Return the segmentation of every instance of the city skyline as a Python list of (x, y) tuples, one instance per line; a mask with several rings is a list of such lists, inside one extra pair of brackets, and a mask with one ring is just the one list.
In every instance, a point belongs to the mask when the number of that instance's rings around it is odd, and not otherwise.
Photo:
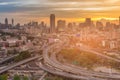
[(32, 20), (39, 21), (46, 21), (48, 24), (49, 20), (49, 14), (56, 14), (56, 18), (57, 20), (61, 19), (65, 20), (69, 22), (71, 21), (79, 22), (85, 20), (83, 19), (89, 17), (91, 18), (96, 21), (96, 20), (100, 20), (101, 18), (105, 18), (111, 20), (115, 20), (119, 17), (120, 9), (119, 11), (120, 5), (120, 1), (118, 0), (85, 0), (84, 1), (78, 0), (77, 1), (73, 0), (60, 0), (62, 1), (54, 0), (31, 0), (27, 1), (21, 0), (20, 1), (16, 0), (10, 0), (12, 1), (6, 0), (0, 0), (0, 22), (3, 22), (3, 19), (7, 17), (9, 19), (13, 18), (18, 22), (22, 23), (32, 21)]
[[(9, 25), (14, 25), (14, 24), (17, 25), (17, 24), (20, 24), (20, 25), (25, 25), (25, 24), (34, 23), (34, 22), (40, 24), (43, 22), (46, 24), (46, 26), (48, 26), (51, 27), (51, 21), (52, 21), (51, 15), (54, 15), (53, 19), (54, 19), (54, 24), (52, 24), (52, 25), (55, 25), (56, 28), (58, 23), (59, 24), (59, 20), (61, 24), (61, 21), (63, 21), (64, 24), (64, 21), (65, 21), (65, 23), (69, 24), (69, 23), (76, 23), (78, 26), (80, 23), (83, 23), (86, 22), (86, 19), (91, 19), (91, 21), (95, 24), (96, 24), (97, 22), (100, 22), (103, 23), (104, 25), (109, 22), (118, 25), (120, 24), (120, 17), (116, 18), (115, 20), (109, 19), (108, 18), (101, 18), (101, 19), (99, 18), (99, 20), (95, 20), (93, 18), (81, 18), (81, 21), (76, 21), (74, 19), (72, 19), (70, 21), (63, 18), (56, 18), (56, 15), (55, 14), (51, 14), (49, 15), (48, 19), (43, 18), (43, 20), (38, 20), (37, 22), (36, 20), (30, 20), (23, 23), (18, 22), (16, 20), (14, 21), (14, 18), (11, 18), (9, 19), (7, 17), (3, 19), (3, 21), (2, 22), (0, 22), (1, 24), (9, 24)], [(52, 23), (53, 23), (53, 22)]]
[(120, 80), (120, 0), (0, 0), (0, 80)]

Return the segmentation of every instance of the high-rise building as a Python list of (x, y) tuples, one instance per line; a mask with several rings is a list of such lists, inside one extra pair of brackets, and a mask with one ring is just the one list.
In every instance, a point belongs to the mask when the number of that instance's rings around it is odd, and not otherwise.
[(110, 22), (106, 22), (106, 27), (109, 28), (111, 27), (111, 23)]
[(64, 20), (58, 20), (57, 23), (57, 27), (58, 31), (64, 31), (66, 25), (66, 21)]
[(14, 26), (14, 19), (12, 19), (12, 26)]
[(91, 23), (91, 18), (86, 18), (86, 23)]
[(72, 23), (68, 23), (68, 28), (72, 29), (73, 28), (73, 24)]
[(120, 15), (119, 17), (119, 28), (120, 26)]
[(43, 26), (44, 28), (45, 24), (42, 20), (41, 25), (42, 28)]
[(102, 22), (98, 21), (96, 23), (96, 28), (99, 28), (97, 29), (102, 30), (103, 28), (104, 27)]
[(44, 22), (42, 21), (40, 25), (40, 27), (43, 33), (44, 32), (46, 31), (46, 26)]
[(8, 20), (9, 19), (5, 18), (5, 25), (8, 25)]
[(92, 24), (91, 18), (86, 18), (85, 22), (86, 26), (91, 26)]
[(50, 17), (50, 31), (51, 33), (55, 32), (55, 14), (51, 14)]

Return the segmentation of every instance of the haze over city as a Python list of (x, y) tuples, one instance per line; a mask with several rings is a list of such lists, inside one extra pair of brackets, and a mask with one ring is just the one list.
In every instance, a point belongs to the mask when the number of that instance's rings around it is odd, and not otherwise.
[(0, 0), (0, 80), (120, 80), (120, 0)]
[(2, 18), (3, 19), (7, 17), (9, 19), (14, 18), (16, 21), (17, 24), (18, 20), (19, 20), (20, 23), (28, 22), (33, 20), (38, 21), (46, 21), (48, 24), (49, 20), (49, 14), (53, 14), (52, 13), (56, 14), (57, 19), (64, 19), (68, 21), (69, 22), (79, 22), (85, 20), (83, 19), (88, 17), (93, 19), (92, 20), (96, 21), (97, 20), (101, 20), (99, 19), (103, 18), (111, 20), (116, 20), (112, 22), (116, 22), (116, 21), (119, 16), (120, 12), (119, 7), (120, 9), (120, 1), (118, 0), (0, 0), (0, 22), (3, 22)]

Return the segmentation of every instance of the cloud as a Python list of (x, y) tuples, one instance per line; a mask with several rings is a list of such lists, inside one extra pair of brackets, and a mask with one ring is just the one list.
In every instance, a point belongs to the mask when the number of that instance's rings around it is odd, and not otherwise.
[[(90, 11), (96, 11), (94, 10), (99, 11), (106, 10), (108, 9), (109, 11), (110, 7), (112, 10), (111, 6), (114, 7), (114, 10), (116, 6), (119, 7), (118, 5), (120, 4), (119, 2), (118, 4), (118, 0), (18, 0), (20, 1), (16, 0), (0, 0), (0, 12), (4, 12), (5, 10), (5, 12), (9, 11), (7, 12), (12, 11), (10, 12), (15, 11), (25, 11), (23, 12), (27, 11), (25, 12), (31, 11), (29, 12), (33, 11), (42, 10), (40, 11), (54, 10), (58, 11), (61, 8), (65, 11), (65, 10), (69, 11), (67, 10), (87, 10), (85, 11), (89, 10), (88, 11), (92, 10)], [(112, 4), (112, 2), (116, 3), (117, 4)], [(3, 9), (4, 7), (4, 11)], [(116, 9), (118, 9), (117, 7)], [(57, 8), (58, 10), (56, 10)], [(105, 9), (104, 8), (105, 6)], [(109, 8), (106, 8), (107, 7)]]
[[(50, 15), (48, 14), (54, 13), (58, 16), (56, 17), (64, 17), (68, 18), (73, 17), (91, 17), (89, 16), (93, 17), (106, 16), (117, 17), (120, 13), (120, 1), (118, 0), (0, 0), (0, 13), (4, 14), (5, 17), (6, 16), (11, 16), (26, 17), (24, 18), (31, 17), (39, 17), (44, 16), (42, 17), (47, 17)], [(0, 14), (0, 18), (2, 16), (4, 16), (3, 15)]]
[(0, 6), (9, 5), (15, 5), (20, 3), (18, 2), (2, 2), (1, 1)]

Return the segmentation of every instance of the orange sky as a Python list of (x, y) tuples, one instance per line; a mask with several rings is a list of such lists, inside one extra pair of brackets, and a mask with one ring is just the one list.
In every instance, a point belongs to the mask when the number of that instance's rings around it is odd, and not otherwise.
[(118, 18), (120, 15), (120, 0), (1, 0), (0, 3), (0, 22), (4, 22), (4, 20), (7, 16), (10, 21), (12, 17), (13, 18), (14, 18), (17, 24), (18, 23), (26, 23), (26, 22), (34, 20), (39, 22), (42, 21), (46, 21), (46, 23), (49, 23), (49, 15), (54, 13), (56, 16), (57, 20), (60, 19), (64, 19), (68, 21), (69, 22), (71, 22), (76, 21), (74, 22), (84, 21), (84, 18), (88, 18), (87, 17), (91, 18), (96, 21), (97, 20), (101, 20), (99, 19), (104, 18), (112, 20), (118, 19)]

